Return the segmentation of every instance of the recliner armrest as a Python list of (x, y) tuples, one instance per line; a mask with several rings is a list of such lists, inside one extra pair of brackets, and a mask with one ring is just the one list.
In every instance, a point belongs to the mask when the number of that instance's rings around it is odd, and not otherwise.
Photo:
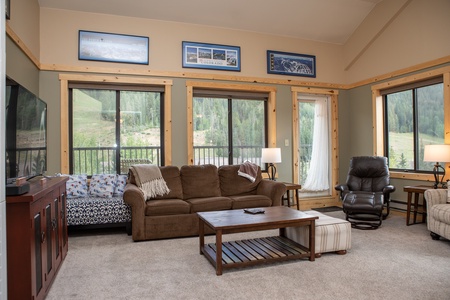
[(391, 185), (388, 185), (384, 187), (382, 191), (384, 193), (391, 193), (395, 191), (395, 186)]
[(339, 184), (335, 186), (335, 190), (342, 192), (340, 193), (344, 192), (348, 192), (349, 190), (348, 185), (343, 184)]
[(348, 185), (344, 184), (339, 184), (335, 186), (335, 190), (339, 191), (340, 193), (340, 197), (342, 201), (343, 199), (344, 194), (345, 194), (349, 192), (349, 188)]

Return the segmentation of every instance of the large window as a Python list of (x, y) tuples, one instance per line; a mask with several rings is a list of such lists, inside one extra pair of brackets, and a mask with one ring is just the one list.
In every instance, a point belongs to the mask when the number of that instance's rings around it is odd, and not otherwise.
[(389, 169), (401, 171), (430, 172), (433, 168), (433, 162), (424, 162), (424, 149), (425, 145), (444, 143), (444, 101), (442, 77), (380, 91), (384, 97), (385, 115), (385, 150), (386, 155), (389, 159)]
[(373, 117), (373, 137), (374, 155), (387, 156), (389, 160), (390, 176), (394, 178), (434, 181), (432, 173), (433, 162), (423, 162), (425, 144), (450, 144), (450, 117), (449, 113), (450, 105), (450, 67), (447, 66), (380, 83), (372, 86), (372, 96), (374, 112)]
[(128, 172), (129, 165), (135, 163), (151, 163), (159, 165), (164, 165), (163, 139), (164, 128), (164, 94), (162, 88), (154, 87), (123, 86), (72, 84), (69, 88), (69, 144), (70, 152), (69, 156), (70, 166), (69, 170), (71, 174), (87, 174), (112, 173), (123, 174)]
[(264, 171), (265, 167), (261, 162), (261, 148), (276, 147), (276, 88), (268, 86), (259, 86), (244, 84), (232, 84), (197, 81), (186, 81), (187, 91), (187, 156), (189, 164), (213, 164), (217, 166), (239, 164), (245, 161), (250, 161), (260, 166)]
[(194, 91), (193, 106), (193, 138), (194, 160), (194, 164), (214, 164), (218, 166), (232, 164), (238, 164), (246, 161), (250, 161), (261, 166), (261, 149), (267, 147), (267, 94), (247, 93), (226, 93), (200, 90)]

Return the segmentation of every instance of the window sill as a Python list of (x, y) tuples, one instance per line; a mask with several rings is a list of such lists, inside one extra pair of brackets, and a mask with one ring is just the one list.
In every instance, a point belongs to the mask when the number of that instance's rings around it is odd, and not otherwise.
[(408, 172), (396, 172), (391, 171), (390, 174), (390, 178), (403, 179), (412, 180), (429, 181), (434, 182), (434, 176), (431, 174), (427, 174)]

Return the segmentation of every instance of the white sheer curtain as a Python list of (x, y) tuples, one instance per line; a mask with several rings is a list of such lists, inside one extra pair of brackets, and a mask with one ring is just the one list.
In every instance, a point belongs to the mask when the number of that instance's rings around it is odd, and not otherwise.
[(328, 110), (327, 99), (317, 99), (315, 102), (315, 113), (313, 135), (312, 153), (311, 158), (310, 167), (305, 182), (302, 186), (302, 191), (311, 191), (315, 192), (327, 190), (329, 189), (329, 137), (328, 114)]

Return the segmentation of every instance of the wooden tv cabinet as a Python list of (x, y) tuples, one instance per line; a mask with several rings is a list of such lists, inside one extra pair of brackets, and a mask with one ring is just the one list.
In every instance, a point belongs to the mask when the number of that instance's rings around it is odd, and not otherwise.
[(41, 182), (41, 177), (37, 177), (30, 180), (30, 191), (22, 195), (6, 197), (7, 252), (8, 299), (44, 299), (68, 250), (68, 243), (66, 209), (66, 184), (68, 177), (45, 178)]

